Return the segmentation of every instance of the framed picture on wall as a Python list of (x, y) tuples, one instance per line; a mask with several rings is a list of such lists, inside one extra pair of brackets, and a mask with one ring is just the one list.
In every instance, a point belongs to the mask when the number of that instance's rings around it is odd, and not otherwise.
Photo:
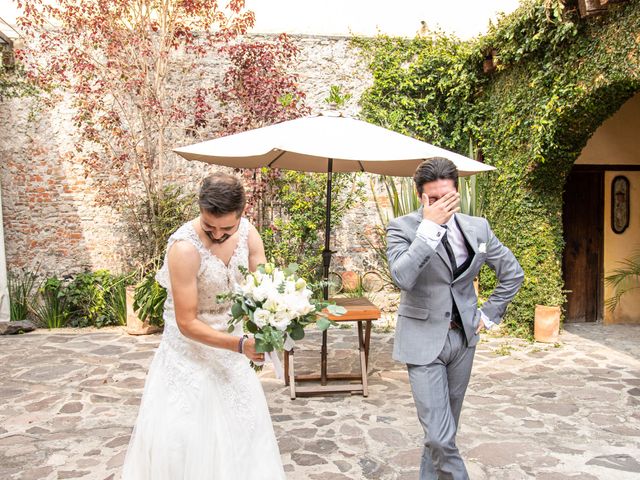
[(628, 178), (624, 176), (617, 176), (612, 180), (611, 191), (611, 226), (613, 231), (618, 234), (623, 233), (627, 228), (629, 224), (630, 212), (630, 186)]

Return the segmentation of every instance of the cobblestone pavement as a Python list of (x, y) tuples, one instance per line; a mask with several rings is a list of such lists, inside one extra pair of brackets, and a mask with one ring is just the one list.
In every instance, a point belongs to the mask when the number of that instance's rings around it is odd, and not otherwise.
[[(478, 349), (473, 373), (462, 414), (458, 443), (473, 480), (540, 479), (640, 479), (640, 326), (569, 325), (557, 345), (534, 344), (511, 338), (485, 335)], [(40, 332), (0, 338), (0, 479), (118, 479), (149, 362), (161, 336), (132, 337), (117, 330)], [(289, 400), (288, 389), (267, 369), (261, 376), (270, 407), (288, 479), (416, 479), (422, 433), (417, 420), (404, 367), (391, 359), (392, 333), (373, 333), (369, 397), (342, 395)], [(330, 331), (330, 371), (356, 369), (355, 329), (338, 329)], [(318, 365), (319, 334), (311, 331), (296, 353), (297, 373), (311, 372)]]

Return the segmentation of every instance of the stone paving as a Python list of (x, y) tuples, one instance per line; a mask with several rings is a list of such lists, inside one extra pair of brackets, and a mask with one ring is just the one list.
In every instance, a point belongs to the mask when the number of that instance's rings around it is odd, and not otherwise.
[[(458, 443), (473, 480), (640, 479), (640, 326), (606, 326), (598, 325), (569, 325), (557, 345), (528, 343), (514, 338), (484, 335), (477, 352), (475, 366), (462, 415)], [(0, 337), (0, 479), (118, 479), (149, 363), (161, 336), (131, 337), (114, 328), (100, 331), (38, 331), (21, 336)], [(261, 377), (270, 407), (288, 479), (416, 479), (422, 434), (416, 416), (404, 367), (391, 359), (392, 333), (373, 333), (369, 397), (340, 395), (289, 400), (288, 389), (266, 368)], [(335, 329), (330, 332), (330, 370), (356, 369), (355, 329)], [(295, 354), (298, 373), (311, 372), (318, 363), (319, 334), (311, 331)]]

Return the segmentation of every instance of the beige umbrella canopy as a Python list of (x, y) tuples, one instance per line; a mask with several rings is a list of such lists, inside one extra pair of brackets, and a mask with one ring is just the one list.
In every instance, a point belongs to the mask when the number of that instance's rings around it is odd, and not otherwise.
[(331, 172), (367, 172), (395, 176), (412, 176), (418, 164), (425, 159), (438, 156), (447, 158), (454, 162), (462, 176), (491, 170), (495, 168), (453, 152), (372, 124), (341, 115), (335, 111), (297, 119), (175, 149), (175, 152), (187, 159), (238, 168), (251, 168), (268, 167), (310, 172), (327, 173), (330, 158), (332, 165)]
[[(333, 112), (328, 112), (319, 115), (305, 117), (174, 149), (176, 153), (187, 159), (236, 168), (254, 168), (267, 167), (309, 172), (328, 173), (327, 184), (325, 239), (325, 248), (323, 252), (323, 276), (327, 281), (332, 252), (330, 248), (331, 177), (333, 172), (366, 172), (394, 176), (413, 176), (415, 169), (423, 160), (433, 157), (444, 157), (456, 164), (459, 174), (463, 176), (495, 169), (490, 166), (458, 154), (378, 126)], [(325, 288), (325, 299), (329, 290)]]

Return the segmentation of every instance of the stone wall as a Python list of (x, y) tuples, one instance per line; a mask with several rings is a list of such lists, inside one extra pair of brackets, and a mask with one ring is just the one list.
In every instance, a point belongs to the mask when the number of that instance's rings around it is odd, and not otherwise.
[[(40, 275), (63, 275), (80, 271), (105, 268), (119, 273), (127, 269), (130, 249), (121, 215), (112, 209), (100, 205), (91, 178), (85, 177), (84, 167), (68, 159), (65, 153), (72, 149), (75, 135), (69, 103), (62, 103), (54, 109), (42, 110), (33, 99), (14, 99), (0, 104), (0, 128), (3, 134), (0, 140), (0, 167), (7, 264), (10, 271), (39, 269)], [(339, 85), (354, 96), (344, 111), (351, 115), (358, 115), (357, 100), (371, 82), (370, 75), (359, 62), (358, 53), (350, 48), (348, 37), (293, 36), (293, 40), (301, 48), (295, 73), (299, 74), (301, 88), (307, 95), (307, 102), (314, 112), (325, 110), (324, 100), (331, 85)], [(361, 236), (362, 226), (370, 228), (377, 220), (375, 205), (370, 199), (349, 213), (344, 223), (335, 233), (335, 269), (362, 269), (371, 264), (372, 256)], [(170, 179), (195, 190), (204, 175), (216, 168), (199, 162), (189, 162), (174, 155), (169, 159)], [(223, 67), (219, 61), (210, 60), (205, 67), (212, 80), (220, 77)], [(180, 145), (193, 143), (194, 138), (184, 137), (176, 142)]]

